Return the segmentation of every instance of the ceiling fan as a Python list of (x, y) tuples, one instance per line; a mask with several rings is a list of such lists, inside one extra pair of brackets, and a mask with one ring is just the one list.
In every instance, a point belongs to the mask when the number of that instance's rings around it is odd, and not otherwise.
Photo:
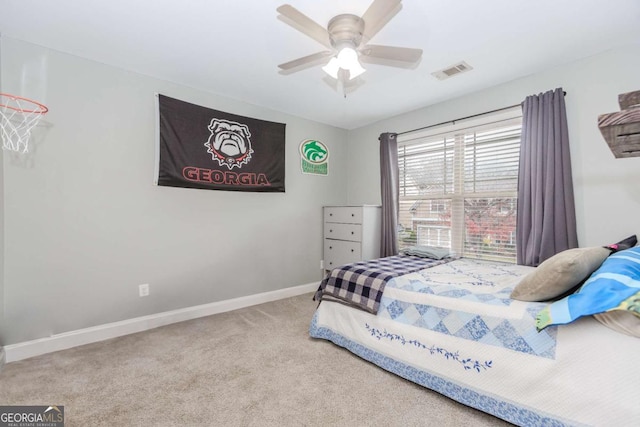
[(360, 62), (405, 68), (413, 67), (422, 57), (422, 49), (367, 44), (402, 8), (401, 0), (374, 0), (362, 17), (351, 14), (340, 14), (330, 20), (326, 29), (287, 3), (278, 7), (279, 19), (318, 42), (329, 49), (306, 56), (278, 65), (282, 74), (290, 74), (317, 65), (325, 65), (321, 68), (338, 83), (346, 98), (346, 86), (365, 71)]

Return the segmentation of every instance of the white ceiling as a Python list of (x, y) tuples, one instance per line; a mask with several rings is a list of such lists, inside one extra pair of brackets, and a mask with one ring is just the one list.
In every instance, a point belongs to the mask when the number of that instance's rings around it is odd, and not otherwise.
[[(404, 69), (365, 64), (364, 84), (344, 98), (328, 85), (319, 66), (288, 75), (279, 74), (277, 65), (326, 48), (277, 19), (276, 8), (287, 0), (50, 0), (0, 0), (0, 34), (118, 67), (347, 129), (352, 129), (398, 114), (495, 85), (626, 44), (640, 42), (640, 0), (404, 0), (402, 10), (372, 39), (371, 43), (424, 49), (423, 58), (415, 69)], [(344, 13), (363, 14), (373, 0), (288, 0), (290, 4), (324, 27), (334, 15)], [(462, 60), (473, 66), (475, 70), (444, 81), (436, 80), (430, 73)]]

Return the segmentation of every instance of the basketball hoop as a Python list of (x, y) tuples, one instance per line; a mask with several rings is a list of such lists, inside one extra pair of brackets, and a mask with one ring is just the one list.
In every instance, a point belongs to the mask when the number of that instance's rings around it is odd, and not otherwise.
[(3, 149), (24, 153), (28, 152), (28, 141), (30, 137), (32, 128), (36, 125), (43, 115), (48, 112), (48, 108), (44, 105), (29, 99), (4, 93), (0, 93), (0, 134), (2, 138), (3, 145)]

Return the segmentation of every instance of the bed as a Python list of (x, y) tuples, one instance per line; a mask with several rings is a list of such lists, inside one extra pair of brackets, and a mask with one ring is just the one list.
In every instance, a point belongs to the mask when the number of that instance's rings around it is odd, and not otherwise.
[(609, 328), (591, 316), (583, 316), (569, 324), (548, 326), (538, 332), (535, 319), (549, 303), (514, 300), (509, 296), (521, 280), (534, 272), (535, 268), (497, 262), (458, 258), (427, 260), (409, 256), (397, 256), (347, 265), (331, 271), (323, 280), (314, 298), (320, 302), (311, 321), (310, 334), (314, 338), (327, 340), (386, 370), (462, 403), (520, 426), (614, 426), (637, 425), (640, 415), (640, 339)]

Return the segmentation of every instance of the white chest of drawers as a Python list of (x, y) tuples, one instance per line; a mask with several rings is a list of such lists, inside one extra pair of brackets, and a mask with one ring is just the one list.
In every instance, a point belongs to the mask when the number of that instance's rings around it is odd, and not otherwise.
[(380, 206), (364, 205), (362, 206), (324, 206), (324, 269), (330, 270), (341, 265), (380, 257), (380, 242), (381, 210)]

